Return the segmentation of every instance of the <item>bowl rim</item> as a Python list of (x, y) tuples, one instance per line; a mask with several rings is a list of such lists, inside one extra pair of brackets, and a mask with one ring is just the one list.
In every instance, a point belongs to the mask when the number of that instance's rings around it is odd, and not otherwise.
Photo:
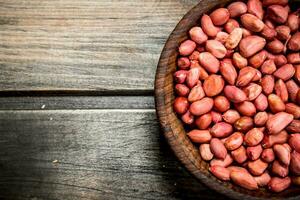
[[(190, 146), (194, 146), (186, 135), (185, 138), (180, 136), (179, 131), (185, 131), (182, 124), (177, 117), (172, 108), (172, 102), (174, 98), (174, 94), (172, 70), (169, 69), (169, 65), (176, 65), (176, 62), (170, 61), (175, 55), (175, 61), (178, 55), (177, 49), (181, 42), (188, 38), (187, 33), (188, 30), (197, 23), (202, 14), (208, 11), (227, 4), (234, 0), (210, 0), (211, 5), (208, 6), (205, 0), (201, 0), (199, 3), (186, 13), (173, 30), (167, 40), (160, 56), (155, 77), (155, 102), (156, 114), (159, 121), (161, 129), (168, 143), (176, 156), (188, 171), (190, 173), (195, 176), (198, 180), (210, 188), (224, 195), (233, 199), (259, 200), (274, 199), (279, 199), (294, 200), (300, 198), (298, 194), (296, 196), (284, 197), (280, 195), (264, 197), (251, 195), (252, 191), (247, 190), (235, 185), (218, 180), (214, 177), (209, 177), (209, 171), (205, 175), (197, 166), (198, 160), (191, 158), (190, 154), (195, 153), (195, 147)], [(172, 80), (170, 84), (166, 84), (166, 74), (167, 78)], [(178, 126), (174, 125), (174, 120), (175, 120), (180, 122)], [(165, 90), (171, 88), (171, 91), (165, 92)], [(184, 149), (189, 148), (189, 153)], [(260, 193), (259, 191), (254, 193)], [(267, 191), (264, 190), (260, 192)]]

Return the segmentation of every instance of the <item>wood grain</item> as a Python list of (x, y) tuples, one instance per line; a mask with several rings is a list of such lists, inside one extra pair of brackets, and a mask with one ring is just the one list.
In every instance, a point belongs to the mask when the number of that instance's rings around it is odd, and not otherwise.
[(196, 199), (217, 199), (222, 197), (203, 186), (184, 170), (170, 150), (168, 146), (160, 136), (154, 110), (75, 110), (51, 111), (0, 111), (0, 199), (64, 199), (68, 200), (91, 199)]
[(133, 91), (137, 92), (153, 91), (153, 80), (159, 56), (166, 40), (170, 33), (181, 18), (199, 0), (147, 0), (143, 1), (135, 0), (117, 1), (93, 0), (28, 0), (24, 1), (14, 0), (0, 0), (0, 91), (25, 91), (32, 90), (43, 91), (47, 90), (62, 91)]
[(150, 96), (50, 96), (40, 97), (34, 96), (36, 97), (0, 97), (0, 110), (44, 110), (75, 109), (154, 109), (155, 108), (154, 103), (154, 97)]

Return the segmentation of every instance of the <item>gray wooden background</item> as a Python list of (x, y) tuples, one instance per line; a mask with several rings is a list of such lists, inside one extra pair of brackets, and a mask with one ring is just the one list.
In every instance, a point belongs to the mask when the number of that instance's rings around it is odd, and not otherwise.
[(201, 184), (190, 175), (177, 160), (160, 133), (155, 114), (154, 99), (154, 76), (160, 53), (168, 36), (182, 16), (192, 7), (197, 4), (197, 0), (115, 0), (111, 1), (101, 0), (0, 0), (0, 157), (0, 199), (29, 199), (33, 200), (46, 199), (122, 199), (216, 199), (222, 197)]

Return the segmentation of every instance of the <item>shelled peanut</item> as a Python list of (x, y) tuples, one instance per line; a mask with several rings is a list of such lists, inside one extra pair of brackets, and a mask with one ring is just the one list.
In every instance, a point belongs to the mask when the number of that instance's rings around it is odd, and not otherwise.
[(219, 8), (208, 14), (204, 14), (199, 21), (199, 25), (192, 28), (189, 32), (189, 38), (181, 43), (178, 50), (179, 54), (177, 61), (178, 70), (174, 73), (175, 89), (176, 96), (173, 106), (174, 110), (185, 124), (188, 131), (187, 135), (193, 143), (198, 144), (201, 158), (210, 163), (210, 172), (222, 181), (230, 181), (246, 189), (255, 190), (261, 187), (266, 187), (275, 192), (280, 192), (288, 188), (291, 184), (300, 185), (300, 52), (300, 45), (299, 12), (291, 9), (288, 4), (288, 0), (248, 0), (247, 2), (237, 1), (230, 4), (225, 8)]

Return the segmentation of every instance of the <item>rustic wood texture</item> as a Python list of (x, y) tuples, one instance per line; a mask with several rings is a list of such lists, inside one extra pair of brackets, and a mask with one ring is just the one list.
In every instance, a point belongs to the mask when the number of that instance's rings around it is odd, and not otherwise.
[(202, 1), (188, 13), (184, 16), (170, 36), (164, 48), (161, 56), (156, 74), (155, 88), (156, 106), (159, 118), (165, 137), (173, 150), (179, 159), (186, 167), (186, 168), (200, 180), (211, 188), (229, 197), (236, 199), (259, 200), (257, 199), (266, 200), (271, 198), (274, 199), (300, 199), (300, 188), (294, 187), (286, 190), (280, 193), (273, 193), (265, 189), (261, 189), (254, 191), (247, 190), (237, 186), (229, 182), (220, 182), (208, 172), (208, 163), (202, 160), (197, 148), (190, 140), (187, 136), (182, 123), (177, 117), (172, 108), (172, 104), (174, 99), (174, 87), (173, 74), (176, 69), (176, 60), (178, 55), (177, 48), (181, 42), (188, 38), (187, 33), (189, 29), (197, 24), (202, 13), (208, 13), (218, 7), (222, 7), (232, 0), (212, 0), (210, 1)]
[(66, 200), (93, 199), (210, 199), (218, 199), (223, 198), (201, 184), (184, 169), (177, 160), (164, 140), (160, 135), (154, 109), (142, 110), (62, 110), (32, 111), (0, 111), (0, 199), (62, 199)]
[(95, 0), (28, 0), (24, 1), (14, 0), (0, 0), (0, 91), (23, 91), (34, 90), (43, 91), (47, 90), (74, 91), (132, 91), (136, 93), (153, 91), (153, 80), (160, 53), (167, 38), (183, 15), (199, 1), (197, 0), (146, 0), (142, 1), (138, 0), (117, 1)]
[(61, 96), (39, 97), (0, 97), (0, 110), (50, 110), (57, 109), (55, 110), (64, 109), (154, 109), (154, 96)]

